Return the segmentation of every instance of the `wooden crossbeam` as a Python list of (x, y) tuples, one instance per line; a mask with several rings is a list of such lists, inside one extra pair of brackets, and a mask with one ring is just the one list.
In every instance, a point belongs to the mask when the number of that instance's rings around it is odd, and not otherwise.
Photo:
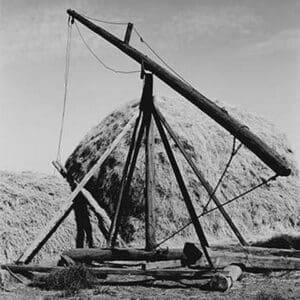
[(19, 258), (17, 262), (30, 263), (33, 258), (52, 235), (63, 221), (69, 214), (73, 208), (74, 201), (77, 196), (92, 177), (97, 169), (100, 168), (103, 163), (116, 147), (127, 132), (131, 129), (132, 125), (136, 118), (134, 115), (127, 124), (105, 152), (103, 154), (91, 169), (84, 177), (71, 194), (65, 203), (60, 209), (54, 216), (50, 222), (46, 225), (27, 249)]
[(184, 147), (176, 134), (172, 129), (165, 118), (157, 107), (156, 105), (153, 113), (158, 115), (159, 118), (171, 137), (174, 141), (190, 166), (201, 183), (206, 190), (208, 194), (215, 203), (218, 208), (230, 227), (242, 245), (246, 246), (247, 243), (234, 223), (217, 197), (214, 193), (214, 189), (210, 184), (205, 178), (203, 173), (199, 170), (193, 161), (190, 155), (185, 151)]

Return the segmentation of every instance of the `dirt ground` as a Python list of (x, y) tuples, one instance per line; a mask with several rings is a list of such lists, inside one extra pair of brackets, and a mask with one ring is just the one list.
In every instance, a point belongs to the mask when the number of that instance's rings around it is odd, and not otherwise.
[(184, 299), (257, 299), (261, 300), (270, 299), (274, 300), (287, 299), (300, 299), (300, 271), (292, 272), (275, 272), (267, 274), (260, 274), (244, 273), (239, 281), (235, 282), (232, 288), (226, 292), (218, 292), (208, 291), (205, 287), (205, 281), (183, 281), (179, 282), (163, 281), (159, 280), (154, 282), (146, 281), (150, 279), (133, 276), (126, 276), (125, 278), (120, 276), (111, 276), (104, 280), (92, 289), (82, 290), (75, 295), (69, 295), (65, 292), (57, 291), (45, 291), (19, 283), (12, 284), (4, 290), (0, 290), (0, 299), (4, 300), (15, 299), (87, 299)]

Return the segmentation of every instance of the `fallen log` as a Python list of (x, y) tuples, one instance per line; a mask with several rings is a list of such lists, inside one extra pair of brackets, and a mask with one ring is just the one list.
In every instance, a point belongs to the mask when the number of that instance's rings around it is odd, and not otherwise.
[[(98, 268), (92, 267), (87, 269), (90, 273), (96, 276), (115, 275), (125, 275), (146, 276), (150, 276), (158, 278), (195, 279), (207, 279), (208, 276), (211, 276), (211, 273), (207, 273), (207, 274), (202, 271), (194, 270), (183, 269), (179, 270), (161, 269), (145, 270), (140, 269), (112, 268)], [(15, 273), (33, 272), (42, 273), (48, 273), (53, 271), (57, 271), (64, 270), (64, 267), (53, 267), (37, 265), (33, 265), (29, 264), (27, 265), (9, 264), (1, 265), (1, 269), (8, 270), (8, 269)]]
[(84, 263), (89, 263), (93, 261), (101, 262), (106, 261), (122, 260), (133, 261), (152, 261), (175, 260), (185, 260), (186, 258), (182, 250), (183, 249), (163, 249), (148, 251), (142, 249), (124, 248), (97, 248), (90, 249), (73, 249), (64, 251), (62, 255), (70, 257), (73, 261)]

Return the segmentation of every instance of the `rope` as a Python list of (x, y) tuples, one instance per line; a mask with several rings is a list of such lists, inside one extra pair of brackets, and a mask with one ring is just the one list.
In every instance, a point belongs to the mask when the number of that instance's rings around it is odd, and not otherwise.
[(61, 161), (61, 149), (63, 134), (65, 117), (66, 107), (67, 97), (68, 85), (69, 77), (70, 63), (71, 45), (72, 31), (72, 27), (70, 22), (71, 20), (69, 16), (68, 22), (67, 41), (65, 63), (64, 87), (63, 107), (62, 112), (61, 123), (59, 133), (59, 138), (57, 152), (57, 161)]
[(140, 70), (126, 71), (121, 70), (117, 70), (109, 66), (101, 60), (91, 48), (86, 41), (83, 36), (76, 22), (75, 21), (75, 25), (79, 35), (81, 39), (86, 47), (98, 62), (106, 69), (115, 73), (122, 74), (127, 74), (140, 73)]
[(106, 24), (115, 25), (126, 25), (129, 23), (127, 22), (120, 22), (110, 21), (99, 19), (85, 15), (86, 14), (81, 13), (81, 15), (90, 20), (91, 20), (102, 23)]
[(191, 87), (192, 87), (190, 83), (183, 78), (179, 73), (164, 60), (150, 45), (142, 36), (134, 26), (133, 29), (134, 31), (140, 39), (140, 42), (145, 44), (148, 49), (161, 61), (164, 65), (176, 75), (183, 81)]
[[(277, 178), (277, 175), (273, 175), (275, 176), (272, 176), (266, 180), (264, 180), (260, 183), (252, 188), (229, 200), (221, 205), (219, 205), (209, 210), (205, 211), (204, 211), (199, 215), (196, 217), (199, 218), (212, 212), (231, 203), (231, 202), (235, 201), (244, 196), (252, 192), (262, 186), (267, 185), (267, 183)], [(190, 221), (182, 227), (166, 238), (160, 242), (156, 245), (156, 248), (160, 246), (178, 234), (190, 225), (192, 224), (192, 221)]]
[(225, 167), (223, 172), (220, 177), (212, 193), (211, 193), (209, 198), (206, 204), (203, 209), (204, 213), (207, 209), (207, 208), (211, 201), (213, 196), (214, 196), (218, 188), (223, 180), (226, 173), (227, 173), (228, 169), (229, 168), (234, 156), (236, 155), (242, 146), (242, 144), (238, 144), (240, 145), (236, 148), (236, 137), (234, 137), (233, 140), (233, 144), (231, 154), (229, 159)]

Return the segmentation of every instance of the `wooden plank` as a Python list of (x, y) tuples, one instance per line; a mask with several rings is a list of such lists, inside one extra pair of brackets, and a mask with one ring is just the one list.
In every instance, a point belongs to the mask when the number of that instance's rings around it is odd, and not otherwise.
[(199, 220), (196, 213), (191, 199), (189, 195), (183, 179), (178, 166), (170, 145), (168, 141), (167, 137), (160, 120), (156, 114), (153, 114), (155, 121), (163, 143), (167, 154), (175, 175), (177, 181), (190, 216), (201, 245), (206, 258), (210, 266), (213, 267), (212, 261), (211, 261), (206, 247), (208, 247), (208, 243)]
[(98, 261), (98, 262), (119, 260), (136, 261), (153, 261), (176, 260), (185, 260), (186, 258), (184, 254), (182, 249), (162, 249), (150, 251), (147, 251), (143, 249), (125, 248), (87, 248), (85, 249), (72, 249), (64, 251), (62, 255), (68, 256), (73, 260), (77, 262), (85, 262)]
[(242, 236), (240, 232), (228, 214), (223, 206), (221, 206), (221, 203), (215, 194), (213, 188), (210, 184), (205, 178), (204, 174), (199, 170), (193, 161), (190, 155), (185, 151), (184, 147), (180, 141), (176, 134), (173, 130), (157, 107), (156, 106), (153, 113), (157, 114), (164, 126), (167, 130), (169, 134), (174, 141), (190, 166), (201, 183), (206, 190), (208, 194), (214, 202), (227, 222), (230, 227), (242, 245), (246, 247), (247, 243)]
[(82, 24), (115, 46), (134, 60), (145, 67), (145, 69), (150, 71), (168, 85), (213, 119), (238, 139), (277, 174), (281, 176), (290, 176), (291, 170), (287, 163), (275, 150), (270, 147), (261, 139), (253, 133), (251, 132), (249, 128), (234, 118), (225, 110), (203, 95), (190, 85), (182, 80), (136, 49), (126, 44), (121, 40), (107, 31), (88, 20), (73, 10), (69, 9), (68, 8), (67, 13)]
[[(158, 278), (169, 278), (184, 279), (182, 278), (191, 279), (207, 279), (208, 275), (206, 275), (203, 271), (183, 269), (179, 270), (167, 269), (159, 269), (143, 270), (139, 269), (119, 268), (101, 268), (95, 267), (86, 269), (93, 275), (125, 275), (132, 276), (130, 275), (139, 276), (150, 276)], [(5, 265), (1, 265), (1, 269), (8, 269), (16, 273), (31, 272), (44, 273), (48, 273), (54, 271), (66, 270), (64, 267), (53, 267), (37, 265), (26, 265), (9, 264)]]
[[(81, 192), (82, 194), (85, 198), (90, 207), (96, 216), (98, 220), (98, 223), (100, 230), (105, 238), (106, 239), (108, 239), (109, 231), (109, 229), (111, 225), (111, 221), (109, 217), (106, 212), (99, 204), (88, 190), (84, 188), (82, 188)], [(74, 187), (76, 187), (78, 183), (70, 177), (65, 168), (57, 161), (53, 161), (52, 163), (59, 173)], [(125, 246), (127, 244), (120, 238), (122, 237), (118, 237), (120, 244)]]
[(131, 129), (132, 125), (136, 118), (134, 115), (117, 137), (103, 154), (97, 162), (85, 176), (68, 198), (64, 205), (60, 209), (54, 216), (50, 222), (46, 226), (38, 235), (35, 239), (27, 249), (20, 257), (17, 262), (29, 263), (56, 230), (65, 218), (68, 216), (72, 209), (74, 204), (74, 200), (84, 187), (91, 178), (96, 170), (100, 167), (116, 147), (127, 132)]

